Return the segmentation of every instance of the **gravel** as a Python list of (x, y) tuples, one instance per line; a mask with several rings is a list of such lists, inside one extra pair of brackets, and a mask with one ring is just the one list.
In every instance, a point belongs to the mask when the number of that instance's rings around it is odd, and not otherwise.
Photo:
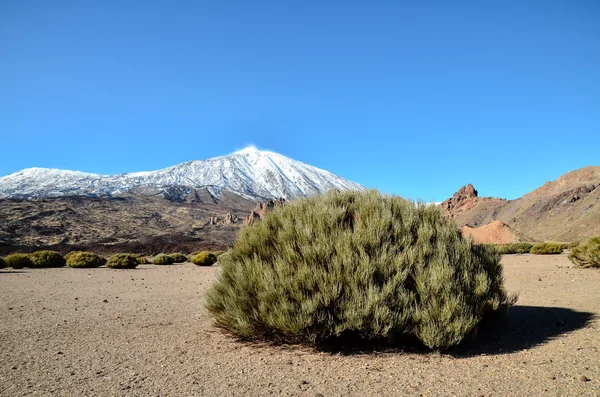
[(600, 396), (600, 270), (572, 268), (566, 256), (509, 255), (504, 257), (506, 283), (510, 292), (519, 293), (519, 300), (505, 323), (481, 328), (478, 338), (450, 352), (438, 354), (413, 346), (402, 349), (379, 346), (357, 351), (322, 352), (294, 346), (277, 347), (239, 342), (213, 326), (203, 306), (203, 295), (216, 276), (219, 267), (199, 267), (188, 263), (164, 267), (143, 264), (134, 270), (90, 269), (29, 269), (0, 271), (0, 395), (107, 396), (390, 396), (419, 395), (496, 396), (503, 395)]

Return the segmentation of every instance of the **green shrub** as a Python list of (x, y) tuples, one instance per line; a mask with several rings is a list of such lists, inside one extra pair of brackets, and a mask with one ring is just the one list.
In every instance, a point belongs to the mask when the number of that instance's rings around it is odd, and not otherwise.
[(562, 253), (563, 249), (563, 243), (543, 242), (542, 243), (538, 243), (533, 246), (530, 251), (531, 254), (558, 254)]
[(510, 243), (508, 244), (500, 244), (496, 245), (498, 251), (502, 254), (522, 254), (529, 253), (534, 244), (528, 243)]
[(217, 257), (213, 254), (207, 251), (204, 251), (197, 254), (191, 258), (191, 262), (199, 266), (210, 266), (216, 262), (217, 261)]
[(8, 265), (4, 259), (0, 257), (0, 269), (2, 269), (8, 267)]
[(115, 269), (132, 269), (137, 267), (139, 263), (138, 260), (138, 255), (133, 254), (122, 253), (124, 254), (115, 254), (109, 258), (106, 264), (107, 267)]
[(569, 253), (569, 258), (576, 266), (585, 268), (592, 267), (600, 267), (600, 236), (596, 236), (580, 244), (572, 249), (570, 255)]
[(33, 264), (30, 258), (27, 254), (12, 254), (4, 258), (8, 266), (15, 269), (21, 269), (25, 267), (33, 267)]
[(152, 260), (152, 263), (156, 265), (169, 265), (174, 263), (174, 259), (170, 256), (163, 253), (156, 255)]
[(66, 260), (66, 264), (70, 267), (77, 268), (96, 268), (102, 266), (107, 262), (105, 258), (89, 252), (75, 251), (71, 252), (65, 256)]
[(216, 251), (212, 253), (217, 257), (217, 258), (221, 256), (222, 255), (228, 251), (219, 250), (221, 251)]
[(173, 253), (168, 255), (172, 258), (173, 258), (175, 264), (176, 263), (183, 263), (188, 261), (188, 257), (180, 253)]
[(65, 266), (66, 262), (65, 258), (57, 252), (48, 250), (44, 250), (40, 251), (37, 251), (29, 255), (33, 267), (39, 268), (54, 267), (61, 267)]
[(242, 230), (232, 250), (221, 262), (222, 270), (207, 296), (207, 308), (219, 326), (242, 338), (252, 340), (270, 340), (317, 345), (337, 337), (357, 337), (363, 340), (388, 340), (399, 344), (405, 336), (414, 335), (432, 349), (443, 349), (458, 344), (469, 334), (475, 334), (476, 328), (485, 315), (503, 312), (515, 301), (504, 291), (500, 255), (495, 250), (463, 238), (458, 228), (443, 216), (439, 208), (382, 195), (374, 190), (362, 193), (331, 191), (324, 195), (291, 202), (270, 212), (259, 222)]

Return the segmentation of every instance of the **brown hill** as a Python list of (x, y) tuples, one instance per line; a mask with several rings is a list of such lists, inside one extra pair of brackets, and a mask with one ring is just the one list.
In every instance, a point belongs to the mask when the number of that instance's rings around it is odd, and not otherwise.
[(488, 243), (503, 244), (532, 241), (530, 240), (532, 239), (520, 233), (515, 231), (503, 222), (497, 220), (488, 224), (475, 228), (464, 226), (461, 229), (463, 235), (471, 237), (474, 242), (488, 244)]
[(487, 197), (478, 197), (476, 190), (470, 185), (462, 188), (452, 197), (441, 204), (444, 211), (459, 227), (468, 226), (472, 228), (488, 224), (496, 220), (502, 221), (516, 232), (540, 241), (546, 240), (565, 241), (578, 241), (600, 234), (600, 166), (589, 166), (566, 174), (515, 200), (505, 200)]

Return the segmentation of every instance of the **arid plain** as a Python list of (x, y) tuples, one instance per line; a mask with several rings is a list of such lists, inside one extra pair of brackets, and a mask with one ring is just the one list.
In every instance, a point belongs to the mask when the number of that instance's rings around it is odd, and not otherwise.
[(402, 349), (376, 346), (364, 351), (346, 350), (326, 352), (291, 346), (266, 346), (240, 342), (214, 327), (204, 307), (203, 296), (220, 271), (218, 266), (204, 268), (189, 264), (166, 266), (144, 265), (134, 270), (88, 269), (32, 269), (0, 271), (0, 395), (113, 396), (352, 396), (452, 395), (461, 396), (599, 396), (600, 389), (600, 274), (597, 270), (573, 268), (566, 255), (504, 255), (507, 290), (520, 296), (517, 305), (512, 308), (506, 321), (498, 327), (482, 329), (477, 339), (441, 355), (413, 346)]

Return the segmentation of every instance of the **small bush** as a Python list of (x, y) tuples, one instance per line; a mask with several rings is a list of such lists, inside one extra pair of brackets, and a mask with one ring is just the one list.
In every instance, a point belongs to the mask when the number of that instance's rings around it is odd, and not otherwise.
[(147, 258), (147, 257), (141, 254), (134, 254), (136, 257), (139, 265), (140, 264), (150, 264), (150, 262)]
[(536, 255), (545, 254), (558, 254), (562, 253), (563, 249), (563, 243), (544, 242), (542, 243), (538, 243), (533, 246), (530, 251), (531, 254), (538, 254)]
[(65, 258), (57, 252), (48, 250), (44, 250), (40, 251), (37, 251), (29, 255), (29, 256), (34, 267), (39, 268), (61, 267), (65, 266), (66, 262)]
[(191, 262), (199, 266), (210, 266), (216, 262), (217, 261), (217, 257), (213, 254), (207, 251), (204, 251), (197, 254), (191, 258)]
[(373, 190), (366, 193), (330, 191), (326, 195), (293, 201), (268, 213), (263, 220), (243, 229), (230, 253), (219, 258), (222, 269), (207, 296), (207, 308), (217, 325), (244, 339), (319, 345), (335, 339), (347, 337), (356, 340), (385, 340), (400, 344), (408, 336), (415, 336), (432, 349), (444, 349), (460, 343), (468, 334), (473, 335), (484, 316), (505, 311), (516, 299), (508, 297), (504, 288), (499, 252), (462, 237), (459, 229), (436, 207), (406, 201), (398, 197), (384, 196)]
[(0, 269), (2, 269), (8, 267), (8, 265), (4, 259), (0, 257)]
[(30, 258), (27, 254), (13, 254), (6, 257), (5, 260), (8, 266), (14, 269), (21, 269), (25, 267), (33, 267), (33, 264)]
[(590, 239), (573, 248), (572, 249), (569, 258), (576, 266), (585, 268), (594, 267), (600, 267), (600, 236), (597, 236)]
[(180, 253), (173, 253), (168, 255), (173, 259), (174, 263), (183, 263), (188, 261), (188, 257)]
[(93, 253), (80, 251), (71, 252), (65, 256), (66, 260), (66, 264), (70, 267), (77, 268), (95, 268), (100, 267), (106, 264), (106, 259)]
[(529, 253), (534, 244), (528, 243), (511, 243), (509, 244), (501, 244), (497, 245), (498, 251), (502, 254), (522, 254)]
[(569, 250), (574, 248), (578, 246), (580, 244), (577, 242), (572, 242), (570, 243), (562, 243), (562, 246), (563, 250)]
[(217, 258), (221, 256), (222, 255), (228, 251), (219, 250), (221, 251), (216, 251), (212, 253), (217, 257)]
[(137, 267), (139, 263), (138, 260), (138, 256), (134, 254), (129, 254), (123, 253), (125, 254), (115, 254), (109, 258), (106, 264), (107, 267), (115, 269), (132, 269)]
[(84, 251), (72, 251), (70, 252), (65, 255), (64, 256), (65, 261), (68, 262), (69, 258), (73, 255)]
[(156, 255), (152, 260), (152, 263), (156, 265), (169, 265), (174, 263), (174, 259), (170, 256), (163, 253)]

